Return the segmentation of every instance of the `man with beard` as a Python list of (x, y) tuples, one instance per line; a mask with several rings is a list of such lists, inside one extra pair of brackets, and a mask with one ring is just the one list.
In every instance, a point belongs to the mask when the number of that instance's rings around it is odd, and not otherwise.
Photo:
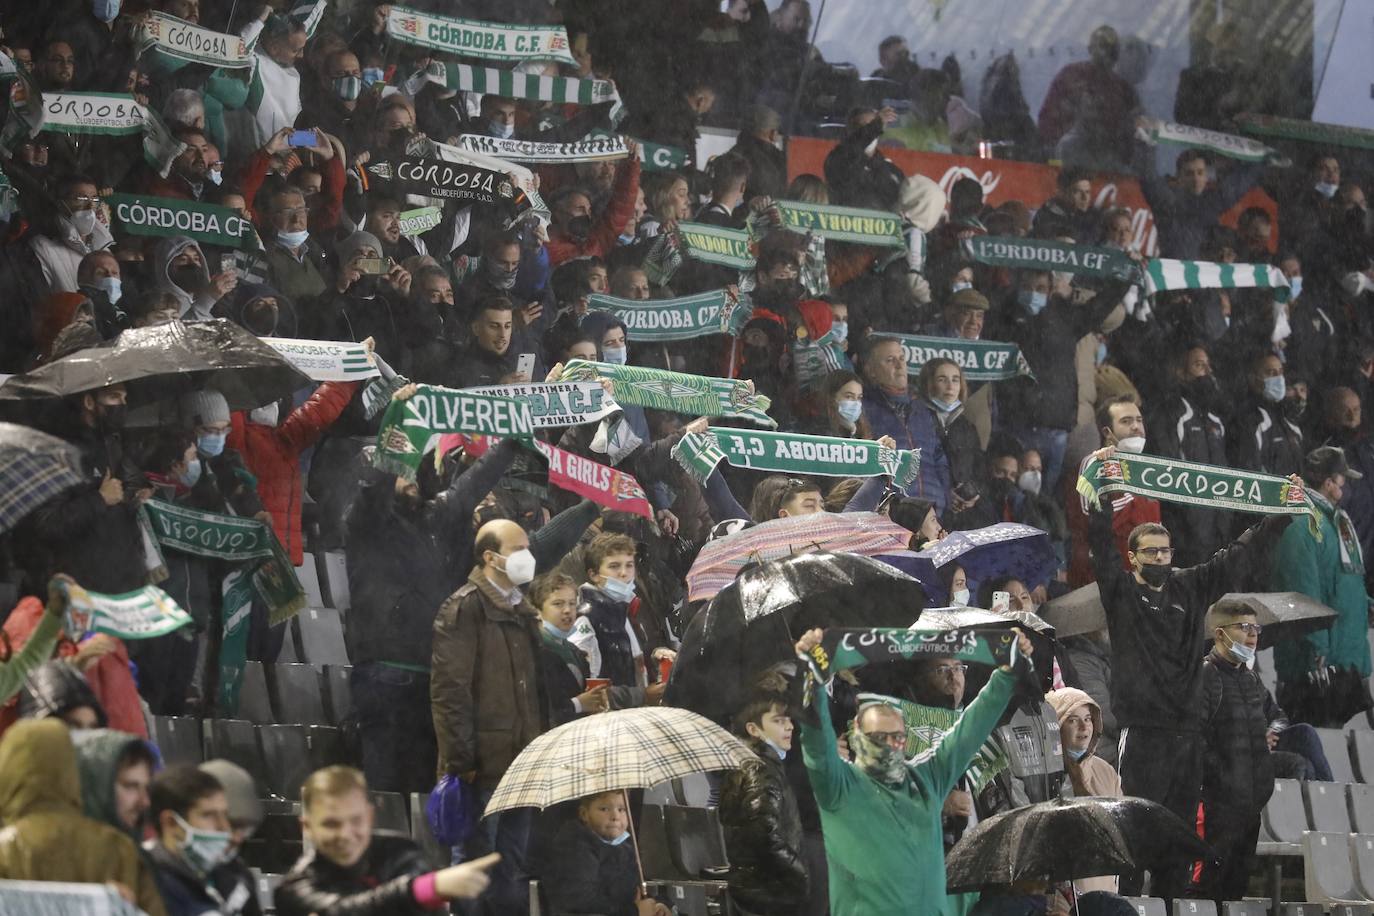
[(547, 247), (550, 266), (556, 266), (577, 257), (595, 256), (605, 258), (616, 245), (620, 235), (631, 221), (639, 187), (640, 167), (638, 143), (627, 141), (628, 157), (619, 163), (609, 202), (600, 217), (594, 221), (592, 214), (592, 195), (577, 187), (562, 190), (549, 200), (552, 218)]
[(382, 256), (398, 263), (416, 255), (428, 253), (419, 239), (408, 239), (401, 234), (399, 217), (404, 208), (400, 200), (390, 195), (373, 193), (368, 195), (367, 212), (363, 230), (377, 237), (381, 244)]
[(208, 185), (209, 162), (207, 158), (212, 148), (204, 132), (193, 128), (184, 128), (175, 133), (176, 138), (186, 147), (173, 161), (171, 171), (167, 178), (162, 178), (151, 172), (145, 189), (148, 194), (175, 199), (201, 201)]
[(555, 312), (552, 290), (546, 281), (542, 289), (534, 290), (530, 277), (544, 275), (537, 258), (538, 250), (529, 252), (521, 235), (514, 231), (492, 233), (485, 238), (482, 250), (481, 269), (464, 279), (454, 296), (457, 313), (471, 319), (478, 304), (495, 296), (510, 298), (515, 308), (510, 349), (512, 353), (540, 353), (540, 336), (553, 324)]

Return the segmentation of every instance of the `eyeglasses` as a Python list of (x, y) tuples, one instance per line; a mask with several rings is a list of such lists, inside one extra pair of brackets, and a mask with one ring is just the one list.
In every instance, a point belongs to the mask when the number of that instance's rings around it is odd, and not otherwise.
[(1253, 635), (1257, 636), (1261, 633), (1263, 629), (1262, 625), (1246, 622), (1241, 622), (1228, 625), (1223, 628), (1239, 628), (1247, 635)]
[(884, 732), (878, 731), (872, 732), (864, 732), (865, 736), (874, 741), (889, 744), (906, 743), (907, 735), (905, 731)]
[(1170, 547), (1146, 547), (1140, 549), (1135, 552), (1146, 558), (1151, 560), (1159, 558), (1166, 560), (1171, 560), (1174, 550)]
[(945, 679), (951, 679), (957, 675), (964, 675), (968, 670), (969, 666), (965, 664), (956, 664), (958, 665), (941, 666), (934, 669), (935, 673), (939, 676)]

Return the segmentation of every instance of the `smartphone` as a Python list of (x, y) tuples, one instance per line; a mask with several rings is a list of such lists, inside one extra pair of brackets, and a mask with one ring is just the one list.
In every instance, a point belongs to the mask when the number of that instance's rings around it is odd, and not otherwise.
[(220, 274), (227, 273), (235, 269), (236, 265), (235, 255), (231, 253), (225, 253), (220, 255)]
[(292, 131), (288, 138), (288, 146), (295, 148), (312, 148), (316, 146), (318, 142), (317, 132), (313, 129), (307, 129), (305, 130), (296, 130)]
[(990, 610), (1001, 612), (1010, 612), (1010, 596), (1009, 592), (1003, 591), (994, 591), (992, 598)]
[(522, 375), (527, 379), (532, 379), (532, 375), (535, 361), (535, 353), (522, 353), (517, 357), (516, 369), (517, 373)]
[(355, 267), (363, 273), (373, 275), (380, 275), (388, 273), (392, 266), (392, 261), (388, 258), (360, 258), (355, 263)]

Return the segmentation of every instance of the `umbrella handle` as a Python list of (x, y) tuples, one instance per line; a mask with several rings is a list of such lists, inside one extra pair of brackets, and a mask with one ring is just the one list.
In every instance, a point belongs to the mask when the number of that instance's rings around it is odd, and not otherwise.
[(634, 850), (636, 865), (639, 877), (640, 890), (642, 895), (647, 897), (647, 883), (645, 877), (639, 849), (633, 813), (631, 808), (627, 790), (622, 789), (622, 795), (624, 799), (628, 815), (629, 828), (631, 836), (631, 842)]

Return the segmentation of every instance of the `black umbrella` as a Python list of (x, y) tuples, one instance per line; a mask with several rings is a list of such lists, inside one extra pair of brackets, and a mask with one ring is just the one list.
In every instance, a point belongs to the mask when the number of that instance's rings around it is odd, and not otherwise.
[(906, 627), (918, 618), (926, 600), (921, 583), (880, 561), (853, 554), (808, 553), (768, 562), (745, 570), (725, 588), (688, 624), (665, 696), (665, 703), (688, 708), (715, 719), (732, 715), (746, 699), (753, 679), (768, 666), (794, 658), (794, 643), (803, 631), (817, 627)]
[[(1020, 611), (996, 611), (966, 607), (929, 609), (923, 612), (915, 625), (923, 629), (951, 630), (956, 629), (1004, 629), (1019, 628), (1031, 639), (1034, 649), (1031, 661), (1034, 673), (1031, 679), (1041, 687), (1038, 697), (1052, 688), (1053, 676), (1052, 658), (1059, 650), (1055, 628), (1035, 613)], [(978, 680), (971, 680), (968, 687), (981, 689), (981, 674)]]
[(1307, 632), (1332, 627), (1338, 615), (1335, 610), (1304, 594), (1296, 592), (1272, 593), (1227, 593), (1217, 603), (1218, 609), (1239, 605), (1255, 613), (1258, 623), (1264, 628), (1259, 641), (1259, 648), (1263, 649), (1274, 645), (1281, 639), (1289, 639)]
[(966, 833), (946, 857), (948, 891), (952, 893), (1009, 885), (1022, 880), (1065, 881), (1201, 859), (1209, 855), (1206, 845), (1182, 820), (1161, 805), (1139, 798), (1086, 797), (1048, 801), (1018, 808), (982, 822)]
[(25, 426), (0, 422), (0, 533), (11, 530), (22, 518), (41, 504), (62, 492), (83, 482), (80, 453), (75, 447), (61, 439)]
[(119, 383), (129, 384), (131, 398), (136, 401), (158, 400), (203, 387), (214, 388), (223, 394), (232, 410), (250, 409), (278, 401), (311, 382), (274, 350), (239, 325), (223, 319), (187, 324), (179, 321), (122, 332), (113, 344), (81, 350), (24, 374), (11, 377), (0, 388), (0, 400), (21, 401), (68, 396)]

